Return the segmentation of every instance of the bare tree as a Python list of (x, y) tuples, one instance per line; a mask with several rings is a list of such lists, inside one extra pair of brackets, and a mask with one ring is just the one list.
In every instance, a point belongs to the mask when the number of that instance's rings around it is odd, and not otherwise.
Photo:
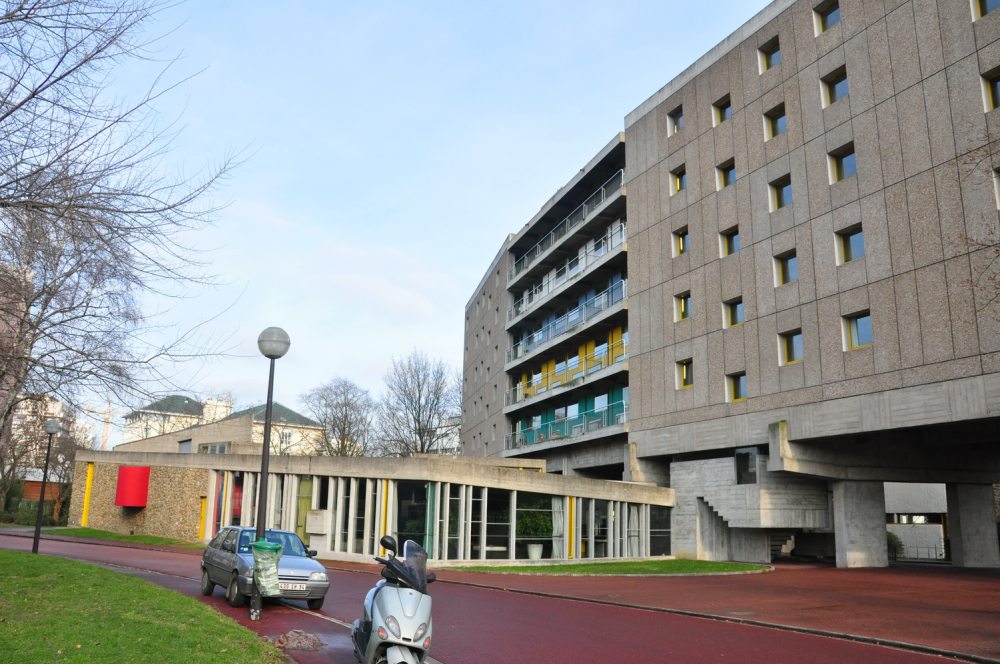
[(306, 406), (315, 420), (324, 426), (321, 454), (331, 456), (359, 457), (367, 455), (371, 442), (377, 405), (368, 392), (350, 380), (338, 377), (302, 396), (301, 400)]
[(454, 437), (459, 428), (460, 382), (453, 378), (452, 373), (443, 361), (431, 359), (415, 349), (408, 357), (399, 360), (393, 359), (391, 367), (384, 378), (386, 390), (379, 408), (379, 443), (382, 454), (397, 456), (409, 456), (414, 454), (439, 452), (444, 444)]
[(147, 389), (171, 361), (187, 359), (202, 352), (186, 333), (162, 345), (151, 342), (152, 322), (138, 305), (142, 295), (175, 293), (174, 286), (204, 281), (203, 267), (180, 236), (208, 224), (214, 211), (200, 202), (230, 165), (226, 163), (197, 177), (167, 177), (161, 163), (170, 148), (171, 134), (156, 129), (153, 103), (170, 88), (160, 77), (132, 103), (111, 101), (105, 86), (117, 64), (144, 56), (142, 33), (161, 6), (157, 0), (28, 0), (6, 3), (0, 14), (0, 431), (4, 431), (15, 406), (24, 394), (53, 395), (71, 406), (79, 394), (106, 394), (126, 403), (150, 395)]

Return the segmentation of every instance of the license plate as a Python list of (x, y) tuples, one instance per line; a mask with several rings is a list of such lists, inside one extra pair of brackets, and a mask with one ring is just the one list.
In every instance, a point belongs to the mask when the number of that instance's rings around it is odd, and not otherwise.
[(279, 590), (303, 591), (307, 589), (307, 585), (303, 583), (279, 583)]

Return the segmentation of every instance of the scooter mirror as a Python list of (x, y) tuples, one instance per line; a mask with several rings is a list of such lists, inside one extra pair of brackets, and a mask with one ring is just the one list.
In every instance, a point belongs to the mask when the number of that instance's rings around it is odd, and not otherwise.
[(384, 535), (380, 540), (380, 544), (381, 546), (394, 554), (396, 553), (398, 548), (395, 538), (389, 535)]
[(436, 581), (436, 574), (433, 572), (431, 572), (427, 574), (426, 579), (427, 583), (431, 583), (435, 581)]

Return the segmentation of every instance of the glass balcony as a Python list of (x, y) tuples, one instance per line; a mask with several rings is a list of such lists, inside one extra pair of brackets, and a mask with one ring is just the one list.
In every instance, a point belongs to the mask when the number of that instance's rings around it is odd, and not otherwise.
[(524, 356), (549, 341), (580, 327), (589, 320), (627, 298), (627, 279), (617, 283), (580, 305), (572, 309), (562, 316), (534, 331), (508, 349), (506, 353), (506, 362), (509, 363)]
[(576, 415), (559, 419), (534, 427), (508, 433), (505, 438), (505, 449), (514, 450), (541, 443), (574, 438), (606, 428), (624, 424), (628, 418), (628, 403), (624, 401), (611, 404), (603, 408), (580, 413)]
[(567, 386), (591, 374), (628, 359), (627, 351), (628, 341), (624, 340), (611, 344), (603, 344), (596, 348), (594, 352), (583, 357), (582, 361), (577, 357), (573, 357), (565, 363), (566, 366), (547, 373), (534, 376), (531, 382), (519, 384), (505, 395), (505, 405), (509, 406), (518, 403), (534, 396), (548, 392), (562, 386)]
[(508, 311), (507, 320), (511, 320), (530, 310), (533, 306), (541, 301), (551, 292), (585, 270), (589, 266), (601, 260), (626, 241), (626, 226), (624, 221), (618, 220), (604, 236), (595, 240), (592, 246), (582, 256), (577, 255), (570, 258), (546, 275), (511, 306)]
[(578, 226), (595, 210), (623, 186), (623, 170), (619, 170), (608, 180), (534, 245), (514, 261), (509, 270), (509, 282), (532, 265), (536, 259), (572, 230)]

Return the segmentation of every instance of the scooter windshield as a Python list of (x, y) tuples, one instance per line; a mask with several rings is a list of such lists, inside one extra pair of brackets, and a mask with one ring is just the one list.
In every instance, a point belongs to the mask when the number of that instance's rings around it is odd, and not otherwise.
[(426, 569), (427, 553), (419, 544), (412, 540), (407, 540), (404, 544), (402, 562), (405, 572), (405, 584), (417, 591), (426, 594), (427, 588), (427, 576)]

